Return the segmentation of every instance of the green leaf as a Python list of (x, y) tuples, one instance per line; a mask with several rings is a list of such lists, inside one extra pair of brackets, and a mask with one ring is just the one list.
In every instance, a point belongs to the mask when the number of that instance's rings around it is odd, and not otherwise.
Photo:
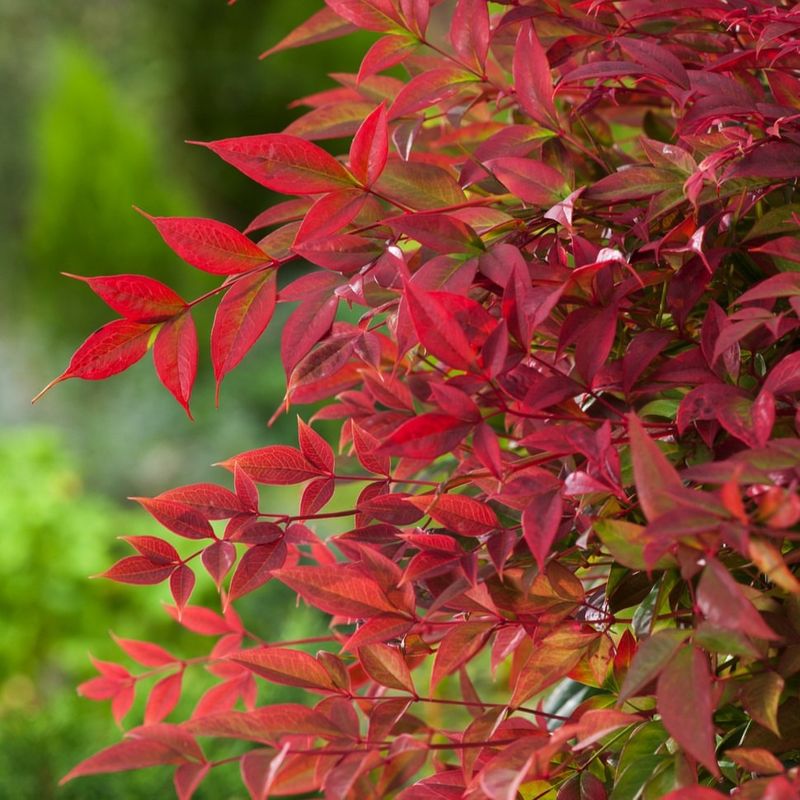
[(616, 561), (632, 569), (641, 570), (656, 570), (665, 569), (675, 565), (675, 559), (670, 555), (665, 555), (654, 564), (648, 564), (644, 557), (644, 550), (646, 543), (646, 527), (623, 520), (609, 519), (600, 519), (595, 521), (594, 528), (604, 546), (611, 554)]
[(656, 633), (644, 641), (639, 647), (627, 673), (619, 694), (619, 703), (632, 696), (639, 690), (655, 679), (688, 637), (690, 630), (666, 629)]

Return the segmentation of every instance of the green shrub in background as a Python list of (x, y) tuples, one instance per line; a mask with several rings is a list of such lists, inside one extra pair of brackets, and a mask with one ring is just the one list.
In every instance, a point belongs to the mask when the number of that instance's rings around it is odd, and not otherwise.
[[(201, 653), (208, 642), (185, 631), (158, 610), (159, 601), (168, 599), (163, 587), (133, 593), (108, 581), (88, 581), (88, 575), (102, 571), (107, 563), (128, 549), (115, 536), (156, 532), (144, 513), (121, 508), (102, 497), (88, 493), (61, 437), (54, 430), (31, 428), (5, 432), (0, 442), (0, 518), (3, 522), (0, 568), (0, 607), (3, 611), (3, 645), (0, 649), (0, 798), (23, 800), (160, 797), (172, 784), (159, 770), (134, 776), (109, 775), (88, 786), (74, 785), (56, 789), (58, 778), (89, 751), (115, 735), (106, 708), (77, 697), (74, 687), (93, 673), (86, 657), (87, 650), (100, 659), (119, 659), (120, 652), (107, 636), (109, 629), (121, 636), (151, 636), (185, 654)], [(268, 597), (259, 597), (258, 633), (268, 638), (298, 638), (324, 631), (324, 625), (313, 610), (305, 608), (287, 613), (294, 601), (289, 591), (276, 584)], [(243, 797), (235, 767), (214, 777), (197, 797), (221, 800)], [(192, 675), (195, 684), (189, 687), (188, 710), (205, 687), (202, 676)], [(210, 582), (199, 587), (198, 602), (212, 589)], [(284, 700), (297, 699), (287, 690)]]

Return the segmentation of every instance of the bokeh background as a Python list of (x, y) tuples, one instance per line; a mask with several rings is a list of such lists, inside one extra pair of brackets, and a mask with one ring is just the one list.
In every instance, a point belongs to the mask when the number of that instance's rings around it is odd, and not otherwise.
[[(215, 0), (0, 0), (0, 521), (0, 799), (171, 797), (170, 771), (161, 769), (84, 779), (58, 790), (56, 781), (77, 762), (120, 737), (106, 704), (78, 698), (75, 686), (94, 674), (87, 655), (121, 661), (108, 631), (130, 638), (150, 638), (186, 656), (204, 652), (209, 644), (180, 630), (159, 607), (168, 597), (166, 587), (130, 587), (87, 579), (130, 551), (116, 537), (156, 532), (150, 519), (125, 499), (196, 481), (225, 479), (208, 465), (239, 451), (294, 437), (294, 423), (285, 419), (269, 430), (265, 425), (284, 393), (283, 373), (275, 357), (280, 320), (225, 383), (220, 411), (215, 409), (206, 347), (202, 354), (192, 424), (157, 382), (149, 357), (125, 374), (100, 383), (65, 382), (32, 408), (29, 399), (65, 366), (74, 347), (112, 314), (84, 285), (60, 276), (61, 271), (87, 275), (132, 272), (153, 275), (191, 298), (214, 286), (215, 278), (192, 270), (168, 251), (150, 224), (131, 209), (133, 203), (156, 215), (209, 215), (241, 227), (276, 199), (205, 151), (183, 142), (279, 130), (302, 112), (286, 108), (293, 99), (333, 85), (325, 71), (354, 71), (365, 43), (353, 38), (278, 54), (263, 62), (257, 56), (321, 6), (320, 0), (241, 0), (233, 6)], [(275, 586), (242, 603), (262, 634), (273, 640), (315, 634), (323, 623)], [(245, 798), (235, 768), (216, 771), (197, 794), (198, 798)], [(195, 601), (213, 597), (209, 580), (200, 583)], [(209, 310), (197, 322), (202, 337), (210, 330)]]

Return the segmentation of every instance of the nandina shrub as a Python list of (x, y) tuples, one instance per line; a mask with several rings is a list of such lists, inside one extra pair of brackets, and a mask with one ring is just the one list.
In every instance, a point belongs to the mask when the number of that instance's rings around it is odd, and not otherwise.
[[(170, 583), (177, 623), (214, 641), (205, 664), (213, 682), (187, 721), (172, 718), (184, 672), (199, 665), (147, 642), (118, 641), (137, 668), (97, 662), (100, 675), (79, 687), (92, 700), (108, 699), (121, 722), (137, 691), (149, 693), (143, 721), (66, 777), (171, 764), (179, 797), (189, 798), (211, 768), (236, 760), (251, 798), (321, 792), (328, 798), (685, 798), (798, 796), (800, 632), (800, 583), (797, 578), (800, 354), (796, 351), (799, 305), (800, 15), (792, 4), (741, 0), (508, 0), (326, 0), (327, 5), (272, 50), (298, 46), (364, 29), (378, 34), (356, 74), (333, 74), (338, 86), (301, 101), (312, 108), (284, 131), (204, 143), (206, 148), (270, 190), (292, 196), (258, 215), (244, 233), (213, 220), (149, 217), (168, 245), (187, 263), (224, 280), (192, 303), (152, 279), (136, 275), (83, 278), (120, 317), (89, 336), (60, 378), (102, 379), (127, 368), (152, 348), (158, 377), (188, 412), (198, 350), (191, 310), (200, 302), (219, 302), (210, 338), (217, 385), (265, 331), (277, 302), (294, 304), (280, 339), (288, 388), (280, 411), (298, 410), (298, 442), (254, 448), (222, 462), (230, 482), (186, 486), (138, 500), (172, 536), (127, 538), (135, 553), (111, 566), (105, 577), (132, 584)], [(331, 618), (328, 645), (262, 641), (235, 612), (238, 599), (277, 580)], [(259, 485), (302, 484), (299, 509), (262, 510)], [(219, 608), (189, 605), (197, 568), (207, 571), (220, 590)], [(356, 482), (361, 490), (354, 508), (325, 511), (339, 485)], [(270, 704), (269, 683), (298, 687), (306, 703)], [(338, 453), (310, 426), (314, 419), (340, 422)], [(341, 532), (323, 541), (314, 531), (321, 517), (339, 522)], [(343, 305), (361, 312), (356, 324), (336, 318)], [(313, 141), (347, 138), (350, 146), (324, 149)], [(323, 402), (311, 419), (303, 406)], [(269, 230), (257, 243), (245, 234)]]

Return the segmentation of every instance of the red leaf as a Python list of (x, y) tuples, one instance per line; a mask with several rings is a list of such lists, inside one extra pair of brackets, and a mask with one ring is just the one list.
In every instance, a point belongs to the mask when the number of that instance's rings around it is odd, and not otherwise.
[(528, 158), (510, 157), (501, 157), (486, 162), (486, 167), (514, 194), (528, 203), (549, 208), (563, 199), (569, 194), (570, 188), (564, 177), (557, 170), (542, 162)]
[(794, 352), (786, 356), (771, 369), (763, 385), (763, 390), (774, 395), (782, 395), (800, 391), (800, 352)]
[(178, 611), (178, 619), (180, 619), (180, 613), (188, 601), (192, 593), (195, 583), (195, 576), (193, 571), (186, 564), (182, 564), (175, 568), (170, 577), (170, 590)]
[(269, 189), (286, 194), (304, 195), (332, 191), (353, 185), (353, 178), (338, 161), (320, 147), (296, 136), (284, 134), (265, 134), (220, 140), (202, 144), (249, 177)]
[[(295, 237), (292, 249), (300, 247), (305, 243), (321, 239), (325, 239), (341, 231), (351, 223), (357, 217), (364, 207), (369, 197), (363, 190), (356, 188), (348, 188), (329, 193), (320, 197), (306, 213)], [(307, 247), (313, 249), (313, 245), (307, 243)]]
[(224, 487), (207, 483), (198, 483), (172, 489), (158, 495), (155, 499), (177, 503), (183, 506), (192, 508), (205, 518), (211, 520), (226, 519), (251, 510), (239, 497)]
[(43, 389), (33, 399), (34, 403), (57, 383), (72, 378), (80, 378), (86, 380), (102, 380), (127, 369), (142, 358), (147, 351), (153, 325), (137, 323), (121, 319), (106, 324), (90, 335), (74, 353), (66, 370)]
[(450, 25), (449, 37), (455, 51), (464, 61), (483, 73), (489, 46), (490, 34), (490, 23), (487, 3), (482, 0), (458, 0)]
[(297, 420), (298, 430), (298, 439), (301, 452), (309, 463), (329, 474), (333, 474), (335, 463), (335, 459), (333, 450), (328, 442), (308, 425), (298, 416)]
[(376, 258), (382, 253), (382, 247), (378, 241), (354, 234), (343, 233), (333, 236), (306, 240), (295, 244), (292, 248), (294, 252), (312, 263), (345, 275), (351, 275)]
[(187, 312), (164, 323), (155, 339), (153, 354), (156, 371), (160, 380), (186, 411), (191, 420), (189, 404), (197, 370), (198, 347), (195, 325), (191, 314)]
[(334, 686), (327, 672), (319, 662), (307, 653), (283, 648), (265, 646), (237, 653), (231, 660), (244, 666), (258, 675), (274, 683), (314, 690), (333, 690)]
[(532, 23), (525, 23), (520, 28), (514, 49), (513, 72), (517, 99), (524, 111), (534, 120), (546, 128), (556, 131), (560, 129), (553, 99), (553, 85), (549, 62), (535, 31)]
[(712, 715), (714, 708), (712, 697), (712, 686), (707, 657), (701, 650), (685, 645), (678, 651), (660, 674), (657, 686), (657, 706), (665, 727), (678, 744), (701, 763), (716, 777), (720, 776), (715, 753), (715, 742)]
[(476, 355), (463, 328), (454, 315), (449, 312), (439, 298), (446, 293), (436, 292), (426, 292), (416, 287), (412, 281), (405, 284), (405, 297), (413, 324), (422, 345), (435, 356), (450, 366), (458, 369), (469, 370), (475, 363)]
[(173, 780), (177, 800), (190, 800), (195, 792), (211, 769), (211, 765), (206, 763), (188, 763), (179, 765), (174, 773)]
[(430, 685), (432, 693), (444, 677), (452, 674), (469, 661), (481, 650), (488, 640), (493, 628), (492, 622), (459, 622), (449, 629), (439, 644), (433, 666)]
[(577, 665), (584, 656), (586, 647), (597, 638), (597, 634), (574, 632), (568, 629), (555, 631), (538, 642), (527, 660), (519, 672), (510, 703), (511, 707), (517, 707), (565, 676)]
[(108, 276), (85, 277), (62, 272), (66, 276), (85, 282), (108, 306), (122, 316), (134, 322), (145, 323), (162, 322), (186, 310), (186, 302), (168, 286), (150, 277), (132, 274), (123, 274)]
[(321, 736), (327, 738), (341, 737), (342, 732), (321, 712), (296, 703), (275, 704), (248, 712), (230, 712), (193, 718), (185, 727), (196, 735), (239, 739), (250, 741), (277, 742), (284, 736), (291, 735)]
[(722, 564), (715, 559), (710, 559), (704, 570), (697, 588), (697, 606), (709, 622), (724, 629), (737, 630), (747, 635), (765, 639), (773, 639), (777, 637), (752, 604), (744, 595), (740, 586)]
[(385, 644), (364, 645), (358, 649), (358, 658), (365, 671), (375, 681), (383, 686), (415, 694), (415, 690), (412, 677), (406, 660), (398, 648), (389, 646)]
[(181, 536), (192, 539), (213, 538), (214, 532), (205, 516), (193, 507), (160, 496), (155, 498), (131, 497), (150, 513), (159, 523), (173, 532)]
[(381, 452), (412, 458), (435, 458), (446, 453), (454, 452), (472, 428), (474, 424), (446, 414), (428, 413), (411, 418), (394, 430), (386, 439), (380, 447)]
[(126, 639), (113, 636), (115, 643), (131, 658), (144, 666), (159, 667), (176, 663), (180, 660), (158, 645), (149, 642)]
[(383, 32), (402, 30), (398, 14), (390, 0), (325, 0), (327, 6), (342, 18), (363, 29), (372, 31)]
[(482, 251), (484, 247), (480, 238), (472, 228), (454, 217), (443, 214), (419, 213), (395, 217), (384, 220), (394, 231), (404, 234), (437, 252), (443, 254)]
[(473, 87), (478, 85), (476, 75), (460, 67), (446, 66), (425, 71), (412, 78), (398, 93), (389, 111), (390, 120), (409, 115), (446, 101)]
[(480, 502), (466, 495), (450, 494), (441, 494), (437, 496), (426, 495), (407, 498), (409, 502), (423, 510), (437, 522), (449, 529), (463, 536), (479, 536), (497, 528), (500, 524), (494, 511), (484, 502)]
[(265, 583), (273, 577), (273, 572), (281, 567), (286, 560), (287, 548), (283, 540), (253, 546), (242, 556), (232, 577), (227, 599), (229, 603), (252, 591)]
[(313, 480), (307, 484), (303, 492), (300, 503), (300, 511), (301, 515), (312, 515), (317, 513), (329, 502), (333, 495), (335, 487), (335, 481), (333, 478), (321, 477)]
[(236, 559), (236, 549), (230, 542), (222, 541), (216, 541), (203, 550), (202, 557), (202, 561), (204, 566), (218, 588), (232, 566)]
[(432, 164), (409, 161), (396, 161), (390, 159), (374, 188), (384, 197), (416, 210), (429, 210), (457, 205), (466, 201), (464, 193), (452, 176), (445, 170)]
[(173, 570), (174, 566), (152, 561), (144, 556), (129, 556), (118, 561), (111, 568), (97, 576), (107, 578), (117, 582), (144, 585), (150, 585), (157, 584), (167, 579)]
[(631, 413), (628, 417), (628, 427), (633, 470), (639, 502), (648, 520), (652, 521), (675, 508), (676, 502), (669, 493), (679, 493), (684, 487), (675, 469), (654, 441), (650, 439), (638, 417)]
[(356, 423), (352, 422), (351, 427), (353, 442), (359, 462), (368, 472), (388, 476), (390, 472), (390, 460), (388, 456), (378, 454), (380, 442)]
[(143, 768), (152, 766), (184, 763), (187, 759), (171, 747), (158, 741), (131, 739), (113, 745), (86, 759), (73, 769), (59, 782), (61, 785), (77, 777), (95, 774), (116, 772)]
[(283, 445), (274, 445), (245, 452), (219, 464), (232, 471), (237, 466), (258, 483), (281, 485), (300, 483), (325, 473), (307, 461), (300, 451), (295, 448)]
[(246, 276), (239, 280), (227, 291), (216, 312), (211, 334), (211, 356), (217, 387), (217, 398), (222, 379), (240, 362), (264, 332), (272, 317), (276, 302), (276, 270)]
[(561, 523), (563, 512), (563, 502), (560, 491), (535, 494), (523, 512), (522, 517), (523, 535), (541, 571), (544, 567), (544, 563), (549, 553)]
[(207, 636), (217, 636), (229, 633), (233, 630), (225, 618), (210, 609), (199, 606), (186, 606), (180, 614), (173, 606), (167, 606), (166, 611), (190, 631)]
[(178, 552), (173, 545), (160, 538), (151, 536), (128, 536), (121, 538), (132, 546), (142, 555), (147, 558), (152, 562), (158, 564), (168, 564), (173, 565), (181, 560)]
[(285, 568), (276, 572), (273, 576), (290, 587), (313, 606), (327, 613), (353, 619), (373, 617), (383, 612), (393, 613), (397, 611), (395, 604), (391, 603), (376, 582), (353, 567), (339, 565), (333, 566)]
[(244, 231), (245, 234), (274, 225), (302, 220), (305, 214), (313, 204), (310, 198), (302, 197), (281, 202), (269, 207), (255, 218), (252, 221)]
[(179, 671), (160, 680), (152, 687), (147, 702), (144, 715), (144, 721), (146, 725), (159, 723), (172, 712), (180, 699), (181, 695), (183, 672)]
[(260, 58), (265, 58), (272, 54), (283, 50), (300, 47), (344, 36), (354, 30), (354, 25), (344, 21), (329, 8), (322, 8), (298, 26), (274, 46), (261, 54)]
[(160, 217), (153, 217), (142, 212), (156, 227), (167, 245), (184, 261), (200, 270), (219, 275), (228, 275), (248, 272), (270, 261), (270, 257), (248, 238), (233, 227), (215, 220), (202, 218)]
[(399, 35), (387, 35), (377, 40), (370, 48), (362, 59), (357, 77), (359, 83), (374, 74), (401, 63), (418, 47), (419, 43), (414, 37)]
[(388, 157), (388, 117), (385, 103), (381, 103), (363, 122), (353, 138), (349, 156), (350, 168), (356, 178), (366, 187), (370, 187), (378, 178), (383, 171)]
[(800, 272), (784, 272), (769, 278), (759, 283), (754, 287), (739, 296), (736, 302), (740, 304), (758, 300), (771, 299), (782, 297), (793, 297), (800, 296)]
[(281, 358), (287, 377), (297, 365), (324, 336), (329, 331), (337, 313), (339, 298), (334, 296), (321, 299), (314, 299), (301, 303), (290, 315), (284, 324), (281, 335)]

